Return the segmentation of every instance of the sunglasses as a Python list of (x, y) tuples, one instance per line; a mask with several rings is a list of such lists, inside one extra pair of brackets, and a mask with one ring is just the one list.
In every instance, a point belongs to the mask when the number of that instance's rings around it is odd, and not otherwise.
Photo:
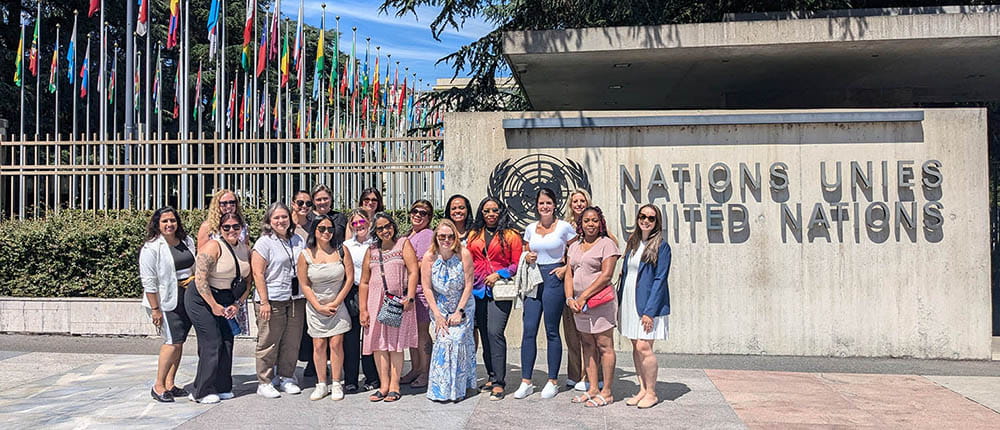
[(488, 208), (481, 211), (485, 214), (494, 213), (499, 213), (501, 209), (497, 208)]
[(221, 226), (222, 231), (227, 232), (231, 231), (229, 230), (235, 231), (239, 231), (242, 229), (242, 225), (238, 224), (227, 224)]
[(369, 198), (364, 198), (362, 199), (362, 203), (378, 203), (379, 201), (379, 199), (375, 198), (367, 197)]
[(426, 217), (431, 213), (426, 210), (420, 209), (413, 209), (409, 212), (411, 216), (412, 215), (418, 215), (422, 217)]
[(392, 228), (392, 224), (386, 224), (384, 225), (375, 227), (374, 230), (376, 233), (380, 233), (389, 229)]
[(355, 228), (361, 227), (366, 225), (367, 224), (367, 220), (362, 219), (355, 221), (351, 222), (351, 226)]
[(312, 201), (298, 200), (294, 202), (297, 206), (301, 207), (305, 206), (306, 207), (313, 207), (313, 203)]
[(317, 231), (320, 233), (326, 233), (328, 232), (332, 234), (334, 231), (334, 227), (323, 226), (321, 225), (322, 226), (317, 226)]
[(438, 241), (453, 241), (455, 238), (455, 234), (437, 234), (436, 237)]
[(640, 213), (638, 216), (638, 220), (640, 221), (644, 221), (648, 220), (653, 223), (657, 222), (657, 218), (654, 214), (654, 216), (648, 216), (644, 214)]
[(237, 204), (237, 200), (229, 200), (225, 201), (221, 201), (219, 202), (220, 206), (226, 206), (235, 205)]

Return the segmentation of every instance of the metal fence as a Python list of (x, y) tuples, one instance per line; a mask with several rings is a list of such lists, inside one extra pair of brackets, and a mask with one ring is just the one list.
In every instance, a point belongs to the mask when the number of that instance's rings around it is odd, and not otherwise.
[(289, 201), (296, 189), (309, 189), (318, 184), (327, 184), (334, 192), (334, 208), (347, 208), (355, 206), (361, 190), (368, 187), (381, 189), (387, 208), (405, 208), (415, 199), (427, 199), (442, 206), (443, 163), (434, 157), (434, 147), (443, 137), (425, 137), (342, 139), (321, 138), (307, 139), (223, 139), (76, 141), (70, 140), (0, 141), (0, 217), (31, 217), (62, 209), (105, 210), (128, 209), (154, 209), (168, 204), (180, 209), (206, 208), (215, 189), (224, 188), (234, 189), (247, 207), (262, 207), (274, 201)]

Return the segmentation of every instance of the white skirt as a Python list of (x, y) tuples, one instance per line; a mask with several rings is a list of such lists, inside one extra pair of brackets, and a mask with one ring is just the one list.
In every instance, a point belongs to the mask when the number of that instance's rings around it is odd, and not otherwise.
[[(643, 329), (636, 305), (636, 285), (638, 274), (638, 258), (642, 254), (641, 249), (635, 253), (635, 268), (630, 267), (625, 281), (621, 306), (619, 330), (622, 336), (634, 340), (668, 340), (669, 315), (655, 317), (652, 332), (647, 332)], [(634, 262), (625, 262), (629, 264)]]

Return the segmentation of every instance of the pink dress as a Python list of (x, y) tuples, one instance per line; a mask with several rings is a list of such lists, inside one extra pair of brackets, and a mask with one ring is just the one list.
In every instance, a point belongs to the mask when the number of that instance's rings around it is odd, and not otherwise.
[[(585, 252), (582, 248), (582, 240), (575, 241), (568, 249), (568, 261), (573, 270), (573, 283), (574, 295), (577, 296), (585, 291), (597, 278), (601, 272), (603, 261), (609, 258), (621, 256), (618, 247), (614, 240), (607, 237), (601, 237)], [(574, 314), (574, 321), (579, 332), (591, 334), (602, 333), (614, 327), (617, 320), (617, 299), (586, 311)]]
[[(409, 348), (416, 348), (418, 344), (416, 312), (414, 306), (403, 312), (401, 327), (396, 328), (384, 325), (378, 321), (377, 316), (382, 305), (386, 287), (383, 283), (379, 260), (380, 256), (379, 248), (374, 246), (369, 249), (371, 275), (369, 283), (367, 306), (370, 317), (370, 322), (364, 333), (363, 354), (368, 355), (375, 351), (387, 351), (402, 352)], [(408, 274), (403, 257), (403, 247), (406, 239), (400, 238), (391, 250), (381, 252), (385, 271), (385, 280), (388, 284), (388, 293), (405, 298), (408, 278)]]
[[(422, 259), (425, 253), (429, 250), (434, 237), (434, 231), (428, 227), (419, 232), (412, 234), (408, 237), (412, 246), (413, 246), (419, 263)], [(415, 299), (415, 305), (417, 320), (420, 323), (430, 323), (431, 320), (429, 307), (423, 290), (423, 286), (418, 282), (416, 298)]]

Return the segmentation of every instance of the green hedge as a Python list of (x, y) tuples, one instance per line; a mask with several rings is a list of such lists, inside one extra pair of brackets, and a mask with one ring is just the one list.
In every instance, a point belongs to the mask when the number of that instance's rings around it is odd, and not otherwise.
[[(138, 274), (138, 257), (151, 211), (117, 211), (96, 213), (92, 211), (64, 211), (44, 218), (0, 221), (0, 296), (33, 297), (68, 297), (133, 298), (140, 297), (141, 285)], [(204, 210), (179, 211), (185, 228), (194, 236), (205, 216)], [(259, 235), (263, 210), (246, 210), (252, 240)], [(408, 216), (403, 211), (392, 212), (403, 232), (409, 229)]]

